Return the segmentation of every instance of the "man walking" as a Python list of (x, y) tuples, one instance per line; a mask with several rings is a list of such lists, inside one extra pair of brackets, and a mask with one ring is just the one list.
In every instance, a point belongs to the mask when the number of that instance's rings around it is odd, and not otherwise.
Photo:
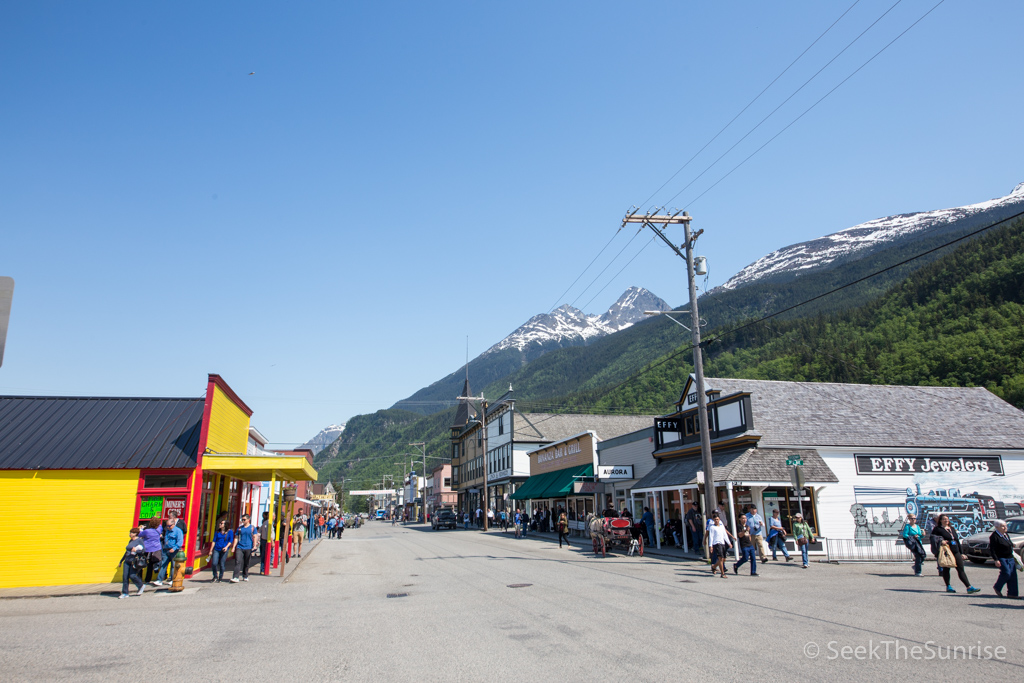
[(996, 566), (999, 570), (999, 576), (993, 588), (996, 594), (1002, 597), (1002, 587), (1007, 586), (1007, 598), (1018, 598), (1018, 578), (1016, 574), (1016, 564), (1013, 552), (1014, 546), (1007, 532), (1007, 524), (1002, 520), (995, 520), (994, 525), (994, 530), (989, 538), (989, 548)]
[(261, 572), (264, 575), (268, 575), (271, 567), (270, 554), (273, 550), (274, 532), (273, 526), (269, 522), (269, 511), (263, 511), (262, 522), (259, 531), (260, 540)]
[(522, 519), (521, 511), (517, 508), (514, 515), (514, 522), (515, 532), (514, 537), (518, 539), (521, 537)]
[(162, 546), (162, 557), (158, 572), (157, 580), (152, 585), (159, 586), (163, 585), (164, 581), (173, 579), (174, 558), (183, 545), (184, 536), (180, 528), (176, 526), (176, 515), (166, 521)]
[(767, 558), (764, 550), (764, 520), (758, 513), (756, 505), (750, 505), (746, 514), (746, 522), (747, 530), (751, 537), (752, 542), (757, 554), (760, 558), (761, 562), (767, 562)]
[(703, 539), (703, 520), (697, 502), (693, 501), (685, 516), (686, 530), (689, 548), (693, 552), (699, 552)]

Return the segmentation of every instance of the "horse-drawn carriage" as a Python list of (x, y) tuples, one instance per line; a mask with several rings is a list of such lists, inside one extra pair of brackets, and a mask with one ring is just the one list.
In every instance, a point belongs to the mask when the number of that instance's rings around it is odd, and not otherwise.
[(630, 518), (608, 517), (595, 517), (590, 520), (589, 527), (595, 555), (599, 554), (604, 558), (608, 550), (617, 546), (625, 548), (628, 556), (636, 554), (642, 557), (644, 550), (643, 538), (639, 524), (635, 525)]

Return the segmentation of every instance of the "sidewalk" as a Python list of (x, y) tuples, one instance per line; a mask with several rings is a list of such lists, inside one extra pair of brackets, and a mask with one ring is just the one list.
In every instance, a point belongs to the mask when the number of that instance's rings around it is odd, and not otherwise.
[[(40, 598), (97, 595), (119, 596), (121, 588), (121, 580), (116, 582), (89, 584), (8, 588), (0, 589), (0, 599)], [(271, 570), (271, 574), (267, 576), (259, 574), (259, 559), (255, 558), (250, 569), (250, 580), (287, 580), (302, 562), (320, 543), (323, 537), (311, 542), (307, 540), (303, 545), (302, 558), (294, 558), (285, 564), (284, 577), (279, 575), (280, 567)], [(185, 579), (183, 593), (195, 592), (211, 581), (212, 575), (207, 568)], [(163, 586), (157, 587), (146, 584), (146, 593), (168, 593), (169, 583)], [(233, 557), (225, 565), (225, 580), (229, 579), (233, 571), (234, 563)], [(134, 595), (135, 587), (131, 584), (130, 589)]]

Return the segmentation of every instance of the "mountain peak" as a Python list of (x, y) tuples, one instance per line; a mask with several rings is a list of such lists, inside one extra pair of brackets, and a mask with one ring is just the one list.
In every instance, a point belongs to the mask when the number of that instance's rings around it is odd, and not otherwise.
[(484, 355), (511, 348), (523, 351), (530, 347), (550, 346), (554, 348), (587, 344), (590, 340), (622, 330), (644, 319), (643, 310), (672, 310), (667, 303), (644, 288), (632, 286), (626, 290), (604, 315), (589, 315), (569, 304), (563, 304), (550, 312), (536, 315), (505, 338), (486, 351)]
[(1019, 210), (1024, 202), (1024, 181), (1008, 195), (971, 205), (930, 211), (899, 214), (873, 220), (815, 239), (788, 246), (769, 253), (744, 268), (719, 287), (723, 289), (734, 289), (769, 277), (796, 276), (810, 269), (828, 267), (860, 252), (857, 258), (884, 244), (910, 238), (924, 232), (952, 229), (954, 225), (966, 220), (1002, 220)]

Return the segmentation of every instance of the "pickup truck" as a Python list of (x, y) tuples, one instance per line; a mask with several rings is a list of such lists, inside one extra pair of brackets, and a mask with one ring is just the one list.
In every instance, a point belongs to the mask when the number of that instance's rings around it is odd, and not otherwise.
[(453, 529), (457, 528), (457, 519), (455, 514), (451, 510), (443, 509), (435, 512), (431, 517), (431, 524), (433, 531), (443, 527)]

